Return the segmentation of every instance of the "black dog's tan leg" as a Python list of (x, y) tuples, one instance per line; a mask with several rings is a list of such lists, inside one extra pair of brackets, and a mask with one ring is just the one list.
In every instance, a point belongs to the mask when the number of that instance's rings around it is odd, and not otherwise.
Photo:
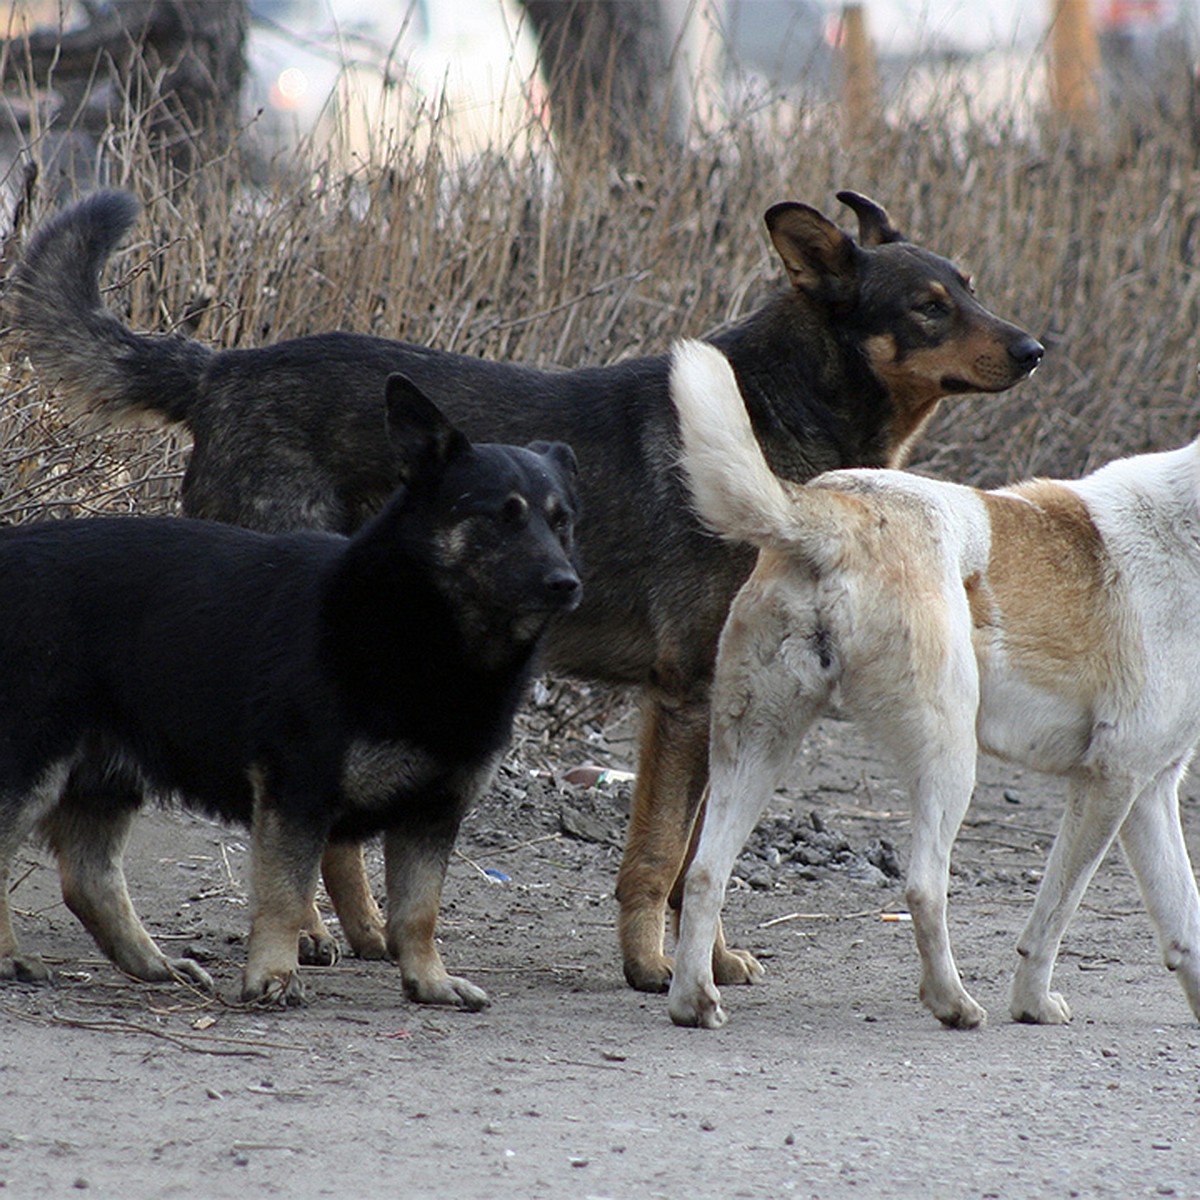
[(282, 1007), (304, 1003), (304, 989), (299, 974), (298, 948), (301, 931), (312, 917), (319, 864), (324, 845), (324, 831), (307, 830), (285, 820), (278, 811), (258, 801), (255, 806), (252, 834), (253, 848), (252, 880), (254, 906), (242, 994), (243, 999)]
[(387, 938), (389, 952), (400, 968), (405, 994), (419, 1003), (447, 1005), (477, 1012), (490, 1004), (487, 993), (465, 979), (447, 974), (434, 938), (446, 868), (457, 831), (458, 820), (440, 822), (436, 827), (394, 829), (387, 832), (384, 840), (388, 901)]
[(118, 803), (114, 806), (63, 805), (44, 822), (48, 840), (58, 859), (63, 899), (109, 959), (121, 970), (135, 978), (150, 982), (190, 982), (212, 991), (214, 981), (200, 965), (190, 958), (168, 958), (157, 946), (140, 921), (130, 899), (122, 863), (136, 810), (133, 804)]
[(672, 962), (664, 953), (665, 917), (668, 899), (683, 868), (695, 818), (707, 781), (709, 707), (705, 701), (673, 705), (652, 693), (644, 706), (633, 807), (626, 846), (618, 877), (617, 895), (620, 905), (619, 932), (625, 977), (630, 986), (648, 992), (665, 992), (671, 979)]
[[(50, 980), (50, 971), (38, 955), (21, 951), (13, 924), (9, 896), (12, 861), (33, 830), (37, 820), (38, 808), (36, 802), (27, 798), (0, 793), (0, 979), (42, 983)], [(56, 798), (66, 774), (65, 768), (48, 781), (41, 799), (42, 804), (52, 803)]]
[(361, 843), (334, 843), (327, 847), (322, 860), (322, 873), (325, 886), (352, 951), (359, 958), (379, 960), (388, 958), (384, 919), (369, 885)]

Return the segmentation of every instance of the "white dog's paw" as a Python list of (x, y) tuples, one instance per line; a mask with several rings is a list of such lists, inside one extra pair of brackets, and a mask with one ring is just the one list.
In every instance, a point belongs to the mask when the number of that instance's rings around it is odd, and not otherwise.
[(947, 1027), (965, 1029), (977, 1028), (986, 1022), (986, 1009), (975, 1001), (960, 985), (952, 988), (940, 989), (924, 984), (920, 990), (920, 998), (926, 1007)]
[(711, 984), (687, 990), (672, 983), (668, 1000), (668, 1011), (673, 1024), (686, 1027), (718, 1029), (726, 1023), (727, 1015), (720, 1005), (720, 994), (717, 988)]
[(1056, 1025), (1070, 1023), (1072, 1011), (1062, 995), (1056, 992), (1046, 992), (1040, 996), (1022, 997), (1014, 992), (1010, 1009), (1013, 1020), (1020, 1023)]
[(30, 953), (14, 953), (13, 955), (0, 957), (0, 980), (28, 983), (50, 983), (53, 974), (39, 955)]

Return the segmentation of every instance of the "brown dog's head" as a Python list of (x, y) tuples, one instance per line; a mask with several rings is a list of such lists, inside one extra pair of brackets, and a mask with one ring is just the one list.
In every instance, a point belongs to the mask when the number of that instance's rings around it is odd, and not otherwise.
[(1031, 373), (1041, 361), (1043, 346), (1025, 331), (990, 312), (976, 298), (968, 276), (952, 262), (908, 241), (895, 227), (885, 209), (870, 198), (844, 190), (837, 197), (858, 215), (860, 239), (856, 242), (816, 209), (792, 201), (775, 205), (766, 212), (766, 225), (794, 288), (830, 310), (839, 327), (858, 339), (874, 371), (897, 397), (919, 405), (930, 404), (948, 394), (1003, 391)]

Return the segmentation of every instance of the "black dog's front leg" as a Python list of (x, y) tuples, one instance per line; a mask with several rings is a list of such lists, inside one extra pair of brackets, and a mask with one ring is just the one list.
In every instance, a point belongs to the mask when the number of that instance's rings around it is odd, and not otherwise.
[(405, 994), (419, 1003), (446, 1005), (477, 1012), (491, 1004), (486, 992), (465, 979), (447, 973), (435, 942), (435, 931), (445, 873), (464, 810), (449, 817), (407, 821), (388, 830), (384, 840), (388, 910), (387, 921), (387, 942), (390, 955), (400, 968)]
[(253, 911), (242, 999), (282, 1007), (304, 1003), (304, 988), (299, 975), (298, 942), (312, 912), (321, 855), (325, 844), (326, 830), (294, 818), (259, 798), (255, 803), (252, 825), (253, 860), (252, 867)]

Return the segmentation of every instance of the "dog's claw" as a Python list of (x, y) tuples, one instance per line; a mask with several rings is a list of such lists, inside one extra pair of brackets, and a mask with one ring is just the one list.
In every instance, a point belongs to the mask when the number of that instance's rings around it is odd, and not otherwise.
[(306, 1001), (304, 987), (297, 970), (283, 973), (271, 974), (258, 981), (246, 980), (242, 990), (241, 998), (243, 1002), (256, 1004), (262, 1007), (283, 1009), (303, 1005)]
[(749, 951), (726, 948), (720, 952), (714, 951), (713, 962), (713, 972), (715, 983), (722, 985), (751, 985), (760, 982), (765, 974), (765, 969)]
[(0, 958), (0, 980), (39, 984), (52, 982), (52, 973), (41, 957), (35, 954), (17, 954)]
[(337, 963), (342, 955), (337, 939), (327, 933), (322, 936), (315, 935), (307, 931), (302, 931), (298, 941), (298, 959), (301, 964), (319, 966), (331, 966)]
[(465, 979), (448, 975), (439, 979), (425, 980), (409, 978), (404, 981), (404, 989), (407, 996), (416, 1003), (453, 1007), (472, 1012), (481, 1011), (490, 1006), (491, 1002), (486, 992)]

